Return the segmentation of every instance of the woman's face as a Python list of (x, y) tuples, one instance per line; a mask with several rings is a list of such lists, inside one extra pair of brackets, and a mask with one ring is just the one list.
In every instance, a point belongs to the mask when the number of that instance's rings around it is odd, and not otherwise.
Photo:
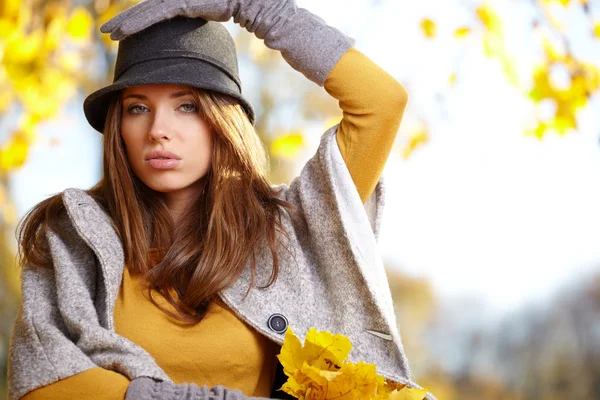
[(213, 133), (207, 122), (202, 118), (194, 101), (189, 87), (181, 85), (160, 84), (129, 87), (121, 91), (122, 107), (121, 133), (132, 170), (141, 181), (153, 190), (178, 196), (179, 200), (193, 196), (199, 185), (195, 185), (210, 169), (213, 147)]

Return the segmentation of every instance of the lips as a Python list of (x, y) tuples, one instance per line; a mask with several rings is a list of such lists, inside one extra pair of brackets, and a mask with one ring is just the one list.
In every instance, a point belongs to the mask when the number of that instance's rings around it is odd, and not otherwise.
[(145, 158), (146, 161), (154, 159), (168, 159), (181, 160), (181, 157), (180, 157), (174, 153), (164, 150), (160, 150), (158, 151), (154, 151), (148, 154)]
[(163, 170), (176, 168), (179, 164), (181, 157), (169, 151), (164, 150), (160, 150), (149, 153), (145, 158), (146, 163), (147, 162), (150, 167)]

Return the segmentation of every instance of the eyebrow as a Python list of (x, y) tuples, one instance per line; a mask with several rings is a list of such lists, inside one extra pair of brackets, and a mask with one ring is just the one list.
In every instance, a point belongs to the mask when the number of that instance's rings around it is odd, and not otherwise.
[[(183, 91), (178, 91), (171, 94), (169, 98), (171, 99), (181, 97), (185, 95), (191, 94), (193, 93), (189, 90), (181, 90)], [(125, 100), (129, 98), (135, 98), (143, 100), (147, 100), (149, 98), (146, 96), (141, 94), (137, 94), (133, 93), (134, 94), (129, 94), (124, 97), (123, 100)]]

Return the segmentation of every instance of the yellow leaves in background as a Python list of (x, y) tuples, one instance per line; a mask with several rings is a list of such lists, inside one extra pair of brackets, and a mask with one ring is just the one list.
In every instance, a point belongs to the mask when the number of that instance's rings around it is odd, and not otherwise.
[(0, 18), (7, 18), (15, 16), (18, 12), (22, 3), (21, 0), (3, 0), (0, 4)]
[[(542, 3), (551, 4), (551, 3), (560, 4), (565, 7), (569, 5), (572, 1), (573, 0), (542, 0)], [(580, 3), (587, 3), (587, 0), (579, 0)]]
[(295, 158), (304, 145), (304, 139), (302, 133), (298, 131), (293, 131), (282, 135), (278, 137), (272, 142), (270, 147), (270, 151), (273, 156), (289, 159)]
[(501, 18), (489, 4), (485, 3), (477, 8), (475, 12), (478, 19), (486, 29), (482, 39), (483, 50), (485, 55), (490, 58), (496, 58), (501, 64), (505, 75), (509, 83), (515, 87), (519, 87), (519, 78), (516, 67), (516, 61), (515, 57), (511, 55), (507, 49), (505, 41), (503, 24)]
[(421, 26), (422, 33), (428, 38), (434, 38), (437, 32), (437, 28), (436, 24), (433, 20), (426, 18), (421, 21), (420, 27)]
[(454, 86), (456, 82), (456, 73), (452, 73), (448, 78), (448, 83), (450, 86)]
[(402, 151), (402, 156), (405, 160), (409, 158), (417, 148), (425, 144), (429, 141), (429, 132), (425, 129), (417, 129), (409, 134), (407, 141)]
[(459, 27), (461, 28), (457, 28), (454, 33), (455, 38), (460, 39), (462, 39), (468, 36), (471, 32), (471, 28), (467, 27)]
[(278, 357), (289, 380), (282, 386), (281, 390), (299, 399), (325, 400), (330, 399), (345, 400), (382, 399), (411, 400), (422, 400), (427, 393), (427, 389), (413, 389), (390, 382), (376, 373), (376, 366), (365, 362), (351, 363), (347, 358), (352, 347), (348, 338), (339, 334), (334, 335), (329, 332), (319, 332), (313, 328), (309, 329), (303, 346), (290, 327), (288, 328), (281, 351)]
[(83, 51), (90, 44), (91, 34), (94, 28), (94, 20), (91, 13), (83, 6), (77, 6), (71, 9), (71, 2), (59, 1), (48, 1), (42, 9), (34, 9), (37, 3), (30, 1), (7, 1), (0, 7), (0, 112), (6, 111), (11, 104), (18, 102), (22, 109), (21, 123), (0, 146), (1, 157), (0, 174), (4, 174), (24, 163), (27, 153), (26, 149), (36, 137), (37, 125), (45, 120), (55, 118), (68, 100), (73, 96), (82, 77)]
[(66, 27), (66, 32), (73, 38), (77, 40), (84, 40), (90, 37), (92, 30), (94, 27), (94, 21), (89, 11), (82, 7), (76, 7), (71, 13), (69, 20)]
[(593, 30), (593, 34), (596, 38), (600, 38), (600, 22), (596, 22), (594, 25)]
[(476, 8), (476, 15), (479, 21), (484, 25), (487, 30), (492, 32), (499, 31), (502, 27), (502, 22), (500, 18), (497, 13), (493, 10), (489, 4), (486, 3)]
[(23, 133), (19, 133), (17, 134), (13, 134), (0, 150), (0, 172), (6, 172), (14, 168), (20, 167), (26, 161), (29, 146), (29, 142)]
[(4, 52), (6, 53), (4, 57), (7, 62), (18, 63), (32, 63), (42, 50), (43, 38), (44, 33), (41, 29), (37, 29), (29, 33), (17, 30), (6, 39)]
[[(531, 100), (539, 104), (549, 101), (554, 104), (555, 110), (553, 118), (541, 122), (534, 128), (525, 133), (541, 138), (550, 130), (562, 135), (577, 128), (577, 122), (576, 115), (579, 109), (583, 108), (592, 94), (600, 89), (600, 67), (577, 60), (570, 55), (556, 49), (547, 37), (542, 37), (542, 43), (546, 58), (545, 63), (536, 67), (533, 73), (533, 86), (528, 94)], [(568, 80), (567, 84), (560, 86), (552, 81), (552, 71), (557, 68), (563, 68), (566, 72)]]

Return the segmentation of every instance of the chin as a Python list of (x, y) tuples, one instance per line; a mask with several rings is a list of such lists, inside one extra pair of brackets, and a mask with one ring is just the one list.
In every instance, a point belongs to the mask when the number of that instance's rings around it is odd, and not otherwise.
[(169, 181), (171, 182), (144, 182), (149, 188), (153, 190), (158, 192), (165, 193), (173, 192), (181, 190), (186, 188), (190, 185), (187, 183), (180, 183)]

